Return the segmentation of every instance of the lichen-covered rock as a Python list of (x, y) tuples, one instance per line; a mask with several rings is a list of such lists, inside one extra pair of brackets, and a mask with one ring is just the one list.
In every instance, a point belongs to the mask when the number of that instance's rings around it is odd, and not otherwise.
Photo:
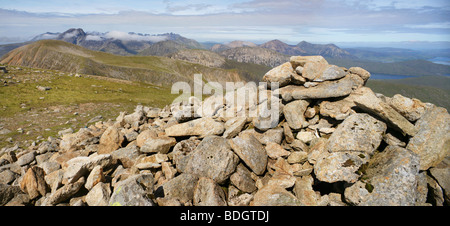
[(229, 178), (230, 175), (234, 172), (239, 161), (239, 157), (231, 150), (231, 148), (226, 139), (216, 136), (208, 136), (203, 139), (194, 151), (190, 154), (189, 159), (185, 167), (184, 172), (196, 175), (200, 177), (207, 177), (212, 179), (218, 183), (222, 183)]
[(158, 137), (147, 139), (143, 145), (142, 146), (140, 150), (143, 153), (160, 153), (165, 154), (169, 152), (170, 148), (174, 146), (177, 143), (175, 138), (163, 136), (164, 137)]
[(383, 133), (386, 131), (387, 127), (385, 123), (376, 119), (368, 114), (353, 114), (345, 119), (337, 128), (330, 137), (328, 141), (327, 150), (330, 152), (356, 152), (365, 153), (371, 156), (376, 149), (377, 149), (381, 142)]
[(194, 190), (193, 200), (193, 204), (196, 206), (226, 206), (227, 204), (226, 200), (226, 196), (224, 192), (218, 184), (213, 180), (209, 178), (203, 177), (201, 177), (198, 181), (196, 186)]
[(365, 82), (370, 78), (371, 74), (366, 70), (360, 67), (351, 67), (350, 69), (349, 67), (349, 72), (353, 74), (356, 74), (361, 77), (364, 81)]
[[(188, 102), (176, 102), (161, 109), (140, 106), (131, 114), (122, 111), (115, 121), (98, 121), (103, 117), (95, 117), (96, 123), (78, 131), (61, 134), (61, 138), (48, 138), (47, 142), (37, 137), (36, 143), (18, 143), (0, 150), (0, 205), (26, 205), (95, 206), (99, 205), (170, 206), (285, 206), (296, 205), (319, 206), (374, 205), (449, 205), (450, 133), (450, 116), (445, 109), (397, 94), (392, 97), (386, 97), (364, 87), (371, 74), (358, 66), (347, 69), (330, 64), (321, 56), (293, 56), (290, 61), (271, 70), (264, 76), (264, 81), (279, 82), (280, 88), (275, 84), (238, 83), (224, 95), (216, 89), (213, 95), (203, 101), (191, 96)], [(211, 84), (205, 86), (206, 92), (217, 87)]]
[(392, 98), (389, 99), (388, 104), (408, 120), (413, 122), (418, 120), (424, 114), (426, 109), (426, 105), (419, 100), (418, 99), (405, 97), (399, 94), (395, 94)]
[(45, 173), (43, 169), (39, 167), (35, 166), (30, 168), (29, 168), (22, 181), (20, 185), (21, 190), (28, 194), (30, 199), (34, 199), (40, 195), (44, 197), (48, 190), (48, 187), (44, 178), (45, 177)]
[(108, 206), (110, 197), (111, 195), (111, 190), (109, 184), (100, 182), (95, 185), (88, 193), (85, 198), (86, 202), (89, 206)]
[(272, 82), (277, 82), (279, 83), (279, 87), (281, 87), (285, 86), (291, 82), (292, 75), (296, 73), (293, 68), (291, 64), (288, 62), (274, 68), (269, 71), (263, 76), (263, 80), (264, 82), (268, 82), (269, 84)]
[(155, 196), (161, 196), (157, 193), (161, 193), (164, 198), (173, 198), (178, 200), (182, 203), (186, 203), (193, 199), (194, 195), (195, 188), (199, 179), (200, 178), (195, 175), (187, 173), (183, 173), (169, 181), (165, 183), (155, 191)]
[(360, 176), (358, 172), (359, 168), (369, 160), (369, 156), (367, 154), (363, 154), (359, 152), (345, 151), (340, 152), (335, 152), (331, 153), (323, 152), (321, 156), (317, 159), (314, 165), (314, 173), (318, 180), (325, 182), (332, 183), (340, 181), (345, 181), (350, 183), (354, 183), (358, 180)]
[(283, 107), (283, 113), (285, 118), (287, 122), (291, 129), (298, 130), (307, 126), (308, 126), (308, 124), (304, 116), (304, 114), (309, 104), (309, 102), (304, 100), (298, 100), (290, 102)]
[(51, 194), (46, 201), (46, 204), (51, 205), (55, 205), (59, 203), (63, 202), (70, 198), (80, 190), (83, 186), (85, 182), (85, 181), (84, 177), (80, 177), (77, 181), (65, 185), (54, 192), (51, 193)]
[(447, 204), (447, 206), (450, 202), (450, 167), (448, 166), (444, 168), (431, 168), (429, 172), (430, 172), (433, 177), (434, 178), (435, 178), (437, 182), (442, 189), (444, 194), (444, 199)]
[(225, 129), (223, 123), (216, 121), (210, 117), (201, 118), (186, 122), (179, 124), (174, 125), (167, 128), (165, 130), (167, 136), (177, 137), (182, 136), (197, 136), (204, 137), (210, 135), (219, 135), (223, 133)]
[(378, 153), (372, 157), (363, 176), (363, 180), (359, 181), (346, 189), (344, 194), (347, 201), (355, 205), (384, 206), (411, 206), (415, 205), (417, 195), (416, 191), (417, 187), (417, 181), (419, 170), (419, 157), (409, 150), (396, 146), (389, 146), (382, 152)]
[(236, 186), (241, 191), (250, 193), (256, 190), (255, 181), (251, 178), (251, 173), (243, 164), (239, 164), (237, 167), (235, 172), (230, 176), (230, 180), (232, 184)]
[(416, 123), (416, 127), (418, 132), (415, 136), (411, 138), (406, 148), (417, 154), (420, 158), (420, 170), (426, 170), (431, 167), (435, 166), (450, 154), (450, 115), (448, 114), (446, 109), (439, 107), (432, 107), (426, 111), (422, 117)]
[(193, 139), (187, 139), (189, 140), (184, 140), (177, 143), (174, 147), (172, 153), (173, 158), (173, 162), (176, 166), (176, 168), (179, 172), (183, 172), (189, 160), (190, 155), (196, 148), (199, 144), (201, 140)]
[(353, 87), (357, 84), (356, 83), (349, 74), (341, 79), (333, 81), (327, 81), (320, 83), (316, 86), (307, 88), (303, 86), (295, 86), (291, 85), (281, 88), (280, 89), (280, 93), (284, 101), (298, 100), (313, 99), (322, 99), (329, 98), (347, 96), (353, 91)]
[(110, 206), (152, 206), (154, 205), (153, 201), (148, 196), (153, 194), (154, 179), (152, 174), (137, 174), (139, 175), (134, 175), (125, 180), (119, 182), (114, 186), (114, 190), (110, 198), (109, 203)]
[(389, 105), (377, 97), (370, 88), (362, 87), (357, 90), (354, 93), (356, 96), (354, 100), (357, 106), (368, 113), (374, 114), (384, 120), (390, 126), (398, 131), (413, 137), (417, 133), (417, 129), (405, 118), (399, 113), (395, 110)]
[(268, 157), (265, 149), (263, 145), (253, 136), (249, 134), (242, 134), (230, 140), (229, 141), (230, 146), (239, 157), (243, 161), (244, 161), (255, 174), (260, 175), (265, 171), (267, 163), (267, 159)]
[(289, 192), (285, 189), (275, 184), (270, 184), (265, 186), (261, 189), (256, 192), (250, 204), (252, 206), (301, 206), (302, 204), (293, 194)]
[(122, 133), (115, 127), (113, 126), (109, 126), (102, 135), (100, 139), (100, 141), (98, 151), (99, 154), (108, 154), (116, 150), (120, 147), (121, 147), (123, 140), (124, 142), (124, 137)]
[(322, 56), (318, 55), (316, 56), (291, 56), (290, 58), (290, 62), (293, 68), (295, 68), (300, 67), (298, 66), (304, 67), (307, 62), (316, 62), (322, 65), (328, 65), (328, 62)]

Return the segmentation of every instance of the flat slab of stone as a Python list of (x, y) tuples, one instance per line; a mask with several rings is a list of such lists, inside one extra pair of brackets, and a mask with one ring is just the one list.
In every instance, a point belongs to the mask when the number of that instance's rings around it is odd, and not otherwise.
[(347, 96), (352, 92), (353, 88), (356, 84), (350, 75), (348, 75), (343, 78), (335, 81), (325, 81), (320, 83), (316, 86), (307, 88), (303, 86), (295, 86), (291, 85), (281, 88), (280, 89), (280, 93), (284, 101), (290, 101), (294, 99), (296, 100), (315, 99), (320, 99), (336, 97)]
[(183, 123), (174, 125), (165, 129), (166, 136), (180, 137), (178, 136), (197, 136), (204, 137), (210, 135), (219, 135), (223, 133), (225, 129), (223, 123), (216, 121), (210, 117), (201, 118), (190, 121)]
[(386, 103), (379, 99), (371, 89), (366, 87), (362, 87), (354, 91), (355, 96), (354, 101), (357, 106), (366, 112), (374, 114), (378, 116), (386, 122), (388, 126), (410, 136), (414, 136), (417, 132), (417, 128), (404, 117), (394, 109)]

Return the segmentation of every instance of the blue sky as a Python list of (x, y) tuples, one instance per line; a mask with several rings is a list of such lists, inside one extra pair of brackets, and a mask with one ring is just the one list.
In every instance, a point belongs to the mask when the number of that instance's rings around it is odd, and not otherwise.
[(295, 44), (303, 40), (315, 43), (372, 42), (440, 42), (450, 41), (450, 0), (368, 0), (364, 1), (360, 0), (241, 0), (222, 1), (216, 0), (209, 1), (201, 0), (162, 0), (158, 1), (88, 0), (65, 1), (51, 0), (0, 0), (0, 42), (22, 41), (45, 32), (61, 32), (73, 27), (82, 28), (86, 31), (94, 31), (105, 32), (109, 31), (138, 32), (152, 34), (173, 32), (201, 41), (219, 41), (246, 40), (260, 42), (276, 39)]

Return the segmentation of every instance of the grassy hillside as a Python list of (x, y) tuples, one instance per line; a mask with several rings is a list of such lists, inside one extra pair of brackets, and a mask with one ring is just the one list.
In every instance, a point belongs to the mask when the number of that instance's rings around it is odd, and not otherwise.
[(243, 63), (232, 60), (227, 59), (224, 65), (222, 65), (222, 68), (236, 70), (236, 72), (240, 74), (246, 81), (251, 81), (258, 82), (262, 81), (262, 77), (270, 70), (273, 68), (265, 65), (264, 65), (249, 63)]
[[(14, 143), (18, 141), (35, 140), (38, 135), (45, 138), (49, 136), (57, 136), (58, 131), (72, 127), (75, 131), (82, 127), (85, 127), (87, 122), (95, 116), (101, 115), (104, 121), (116, 118), (121, 111), (132, 112), (137, 104), (162, 108), (171, 103), (178, 95), (170, 94), (170, 89), (137, 82), (126, 81), (97, 76), (82, 75), (82, 77), (77, 77), (60, 71), (35, 69), (23, 67), (18, 68), (9, 66), (10, 73), (6, 74), (0, 74), (0, 81), (6, 82), (7, 86), (0, 86), (0, 129), (5, 128), (12, 132), (0, 136), (0, 148), (11, 144), (5, 140), (11, 136)], [(39, 91), (36, 86), (50, 87), (52, 89), (45, 91)], [(24, 129), (23, 134), (16, 131), (20, 128)]]
[(366, 85), (376, 92), (384, 94), (386, 96), (391, 97), (396, 94), (400, 94), (412, 98), (416, 98), (424, 102), (429, 102), (434, 104), (445, 108), (450, 111), (450, 77), (440, 76), (422, 76), (424, 77), (411, 78), (395, 80), (369, 80)]
[(89, 50), (82, 47), (67, 43), (62, 41), (50, 40), (41, 40), (25, 46), (20, 47), (10, 52), (3, 57), (0, 62), (4, 64), (37, 68), (57, 70), (68, 72), (89, 74), (149, 83), (164, 86), (169, 86), (176, 82), (181, 81), (192, 82), (193, 74), (200, 73), (206, 81), (215, 81), (223, 83), (227, 81), (242, 81), (241, 77), (235, 71), (209, 67), (184, 61), (164, 57), (150, 56), (119, 56), (107, 53)]

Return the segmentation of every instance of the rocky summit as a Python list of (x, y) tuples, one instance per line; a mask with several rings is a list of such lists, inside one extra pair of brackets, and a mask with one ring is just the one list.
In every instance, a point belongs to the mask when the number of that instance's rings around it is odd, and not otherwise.
[[(89, 127), (62, 133), (59, 138), (50, 137), (45, 141), (27, 149), (3, 148), (0, 153), (0, 205), (25, 205), (94, 206), (98, 205), (127, 206), (131, 205), (164, 206), (282, 206), (407, 205), (449, 205), (450, 151), (450, 116), (446, 109), (419, 100), (398, 95), (386, 97), (364, 86), (371, 74), (362, 68), (354, 67), (348, 69), (329, 64), (322, 56), (293, 56), (289, 61), (269, 71), (263, 78), (266, 83), (278, 82), (278, 88), (260, 86), (258, 94), (268, 94), (266, 98), (257, 98), (237, 106), (228, 101), (247, 86), (228, 92), (224, 97), (210, 96), (202, 102), (198, 100), (172, 104), (162, 109), (138, 105), (133, 113), (122, 112), (115, 120), (99, 121)], [(262, 112), (275, 111), (275, 117), (266, 122), (261, 115), (248, 114), (254, 110)], [(279, 101), (280, 107), (268, 109), (263, 105)]]

